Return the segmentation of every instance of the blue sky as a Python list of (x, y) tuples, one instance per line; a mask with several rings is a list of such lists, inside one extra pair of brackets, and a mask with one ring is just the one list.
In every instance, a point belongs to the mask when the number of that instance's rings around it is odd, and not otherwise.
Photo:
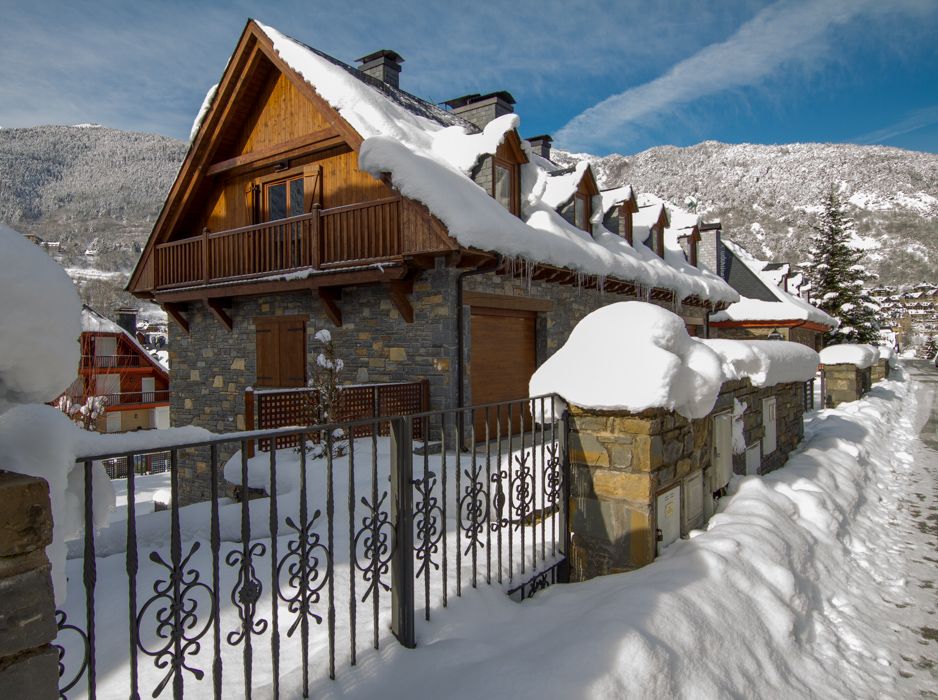
[(486, 3), (404, 2), (214, 2), (0, 1), (0, 127), (91, 122), (185, 138), (207, 88), (217, 81), (249, 15), (348, 62), (379, 48), (392, 48), (405, 57), (401, 87), (429, 100), (440, 101), (468, 93), (506, 89), (516, 97), (524, 135), (551, 133), (561, 147), (598, 153), (633, 153), (659, 144), (688, 145), (709, 139), (731, 142), (782, 143), (797, 141), (876, 143), (938, 153), (938, 0), (675, 0), (652, 3), (549, 0)]

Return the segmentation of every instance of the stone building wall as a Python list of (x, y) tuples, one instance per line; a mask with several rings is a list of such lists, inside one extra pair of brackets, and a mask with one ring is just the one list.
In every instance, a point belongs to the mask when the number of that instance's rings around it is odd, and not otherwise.
[(753, 340), (766, 339), (769, 334), (776, 331), (786, 340), (799, 343), (817, 351), (821, 349), (822, 336), (819, 332), (799, 328), (775, 327), (721, 327), (711, 326), (711, 337), (716, 338), (738, 339), (743, 340)]
[(822, 366), (824, 393), (824, 406), (829, 407), (835, 407), (841, 403), (857, 400), (872, 387), (872, 375), (871, 368), (861, 369), (852, 364), (844, 364), (830, 364)]

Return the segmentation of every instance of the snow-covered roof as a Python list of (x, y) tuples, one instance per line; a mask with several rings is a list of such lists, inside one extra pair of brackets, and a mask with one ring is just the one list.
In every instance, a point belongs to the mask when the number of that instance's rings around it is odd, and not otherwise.
[(604, 217), (613, 207), (618, 206), (627, 201), (636, 201), (634, 191), (630, 184), (606, 190), (601, 190), (598, 196), (599, 206), (595, 208), (600, 210)]
[(141, 345), (135, 335), (130, 333), (118, 324), (102, 315), (87, 305), (82, 305), (81, 320), (82, 332), (114, 334), (123, 336), (155, 367), (164, 372), (168, 371), (168, 368), (155, 358)]
[(588, 161), (580, 161), (573, 166), (549, 172), (541, 199), (546, 204), (556, 209), (568, 203), (574, 196), (589, 165)]
[(744, 297), (727, 308), (711, 315), (711, 321), (789, 321), (793, 320), (810, 321), (833, 328), (838, 325), (837, 320), (802, 299), (786, 292), (778, 286), (779, 275), (776, 270), (765, 271), (766, 262), (755, 258), (740, 246), (724, 238), (721, 244), (757, 278), (771, 295), (775, 297), (776, 301), (769, 301)]
[[(363, 140), (359, 150), (359, 168), (376, 176), (388, 173), (393, 186), (403, 195), (426, 205), (461, 245), (600, 277), (613, 277), (645, 286), (669, 289), (682, 298), (697, 296), (720, 304), (735, 301), (739, 295), (719, 277), (700, 269), (678, 270), (635, 249), (619, 236), (594, 223), (592, 238), (562, 218), (551, 204), (568, 183), (549, 174), (557, 167), (535, 156), (522, 166), (522, 218), (515, 217), (472, 181), (470, 173), (481, 157), (495, 152), (508, 133), (518, 128), (520, 121), (516, 114), (503, 115), (489, 123), (482, 131), (465, 126), (463, 121), (391, 87), (365, 79), (364, 74), (286, 36), (272, 28), (259, 24), (280, 57), (355, 129)], [(574, 172), (581, 177), (586, 165), (578, 165)], [(523, 141), (526, 154), (531, 147)]]

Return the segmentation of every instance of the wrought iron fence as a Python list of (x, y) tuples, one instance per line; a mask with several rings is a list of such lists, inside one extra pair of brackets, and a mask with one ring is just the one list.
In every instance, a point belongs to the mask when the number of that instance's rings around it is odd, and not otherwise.
[[(228, 434), (206, 441), (166, 446), (170, 456), (170, 507), (167, 512), (138, 513), (136, 494), (146, 488), (132, 469), (126, 473), (126, 519), (97, 532), (93, 526), (96, 461), (120, 457), (132, 464), (140, 453), (83, 456), (85, 526), (81, 549), (69, 562), (68, 602), (58, 614), (61, 694), (138, 696), (250, 696), (261, 687), (265, 695), (309, 696), (311, 684), (325, 682), (345, 666), (355, 666), (361, 650), (388, 642), (387, 629), (406, 647), (417, 644), (417, 614), (427, 621), (472, 586), (497, 585), (520, 600), (566, 577), (569, 490), (565, 415), (555, 415), (555, 396), (543, 396), (505, 403), (395, 417), (369, 418), (329, 425)], [(184, 461), (202, 450), (212, 495), (207, 504), (180, 505)], [(248, 456), (248, 441), (297, 435), (299, 446)], [(264, 497), (234, 501), (223, 496), (223, 474), (231, 481), (265, 490)], [(438, 440), (414, 442), (414, 421)], [(241, 449), (223, 465), (220, 456), (232, 442)], [(367, 437), (351, 438), (360, 426), (371, 426)]]
[[(133, 463), (135, 473), (139, 475), (166, 473), (170, 467), (170, 451), (134, 455)], [(107, 476), (112, 479), (125, 479), (128, 475), (128, 460), (126, 456), (102, 460)]]
[(815, 379), (807, 380), (803, 385), (803, 406), (805, 411), (809, 411), (814, 409), (815, 405), (814, 393), (815, 387)]

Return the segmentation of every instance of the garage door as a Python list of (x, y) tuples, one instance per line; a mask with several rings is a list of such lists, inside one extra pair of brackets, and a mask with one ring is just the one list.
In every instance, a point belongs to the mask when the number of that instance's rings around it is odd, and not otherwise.
[[(472, 311), (470, 361), (472, 404), (492, 403), (524, 398), (529, 395), (528, 383), (536, 367), (535, 338), (536, 313), (532, 311), (486, 308), (473, 306)], [(477, 439), (484, 438), (485, 414), (480, 413), (475, 420)], [(517, 431), (521, 429), (520, 412), (513, 407), (512, 430)], [(490, 436), (494, 436), (497, 424), (494, 410), (490, 410), (489, 421)], [(501, 431), (504, 436), (508, 429), (507, 411), (503, 411), (501, 417)]]

